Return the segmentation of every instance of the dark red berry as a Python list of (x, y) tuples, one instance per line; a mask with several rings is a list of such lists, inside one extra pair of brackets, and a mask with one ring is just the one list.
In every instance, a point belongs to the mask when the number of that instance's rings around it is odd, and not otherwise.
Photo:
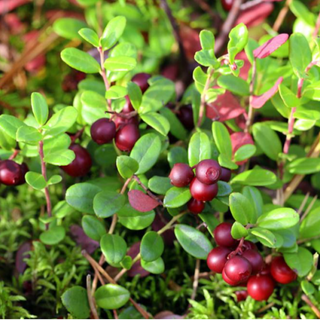
[(115, 116), (114, 121), (115, 124), (117, 129), (118, 129), (124, 126), (125, 125), (130, 124), (134, 124), (136, 126), (140, 125), (139, 124), (138, 117), (136, 116), (128, 118), (123, 117), (119, 116)]
[(252, 271), (252, 267), (248, 260), (240, 256), (235, 256), (230, 259), (226, 263), (224, 268), (226, 275), (230, 280), (238, 283), (245, 282), (249, 279), (250, 276)]
[(91, 156), (87, 150), (81, 146), (77, 144), (72, 144), (69, 148), (69, 149), (74, 151), (75, 155), (75, 158), (69, 165), (60, 167), (70, 176), (75, 177), (80, 177), (84, 176), (90, 171), (92, 164)]
[(271, 263), (270, 271), (273, 278), (278, 282), (282, 284), (287, 284), (296, 280), (297, 276), (297, 275), (287, 264), (282, 256), (278, 256), (273, 259)]
[(262, 268), (262, 269), (259, 274), (262, 275), (270, 275), (271, 271), (270, 273), (270, 265), (265, 263), (263, 267)]
[(251, 250), (246, 250), (242, 255), (243, 258), (247, 259), (250, 263), (252, 267), (252, 273), (257, 273), (261, 271), (264, 266), (264, 261), (262, 257), (258, 251), (253, 250), (249, 249)]
[(257, 247), (256, 246), (253, 242), (245, 240), (246, 241), (244, 241), (242, 246), (243, 250), (253, 250), (258, 251)]
[(219, 180), (227, 182), (229, 182), (231, 178), (231, 170), (227, 169), (228, 168), (221, 167), (221, 174)]
[(231, 251), (229, 248), (218, 246), (210, 251), (207, 258), (207, 264), (210, 270), (211, 270), (217, 273), (222, 273), (224, 267), (227, 261), (227, 258)]
[(225, 269), (225, 267), (222, 272), (222, 277), (225, 282), (232, 286), (235, 286), (239, 284), (239, 282), (231, 280), (226, 274)]
[(8, 186), (14, 186), (19, 185), (23, 178), (23, 173), (19, 164), (12, 160), (5, 160), (0, 162), (0, 182)]
[(132, 78), (132, 82), (136, 83), (140, 88), (142, 92), (145, 92), (148, 88), (149, 86), (148, 81), (151, 77), (152, 76), (146, 73), (138, 73)]
[(111, 120), (106, 118), (103, 118), (98, 120), (93, 123), (90, 130), (92, 139), (98, 144), (100, 145), (108, 143), (112, 141), (116, 134), (116, 127), (115, 123)]
[(240, 291), (236, 291), (235, 294), (237, 298), (237, 302), (240, 302), (246, 300), (246, 299), (248, 295), (248, 291), (246, 290), (238, 290)]
[(233, 238), (231, 234), (231, 232), (232, 224), (227, 222), (223, 222), (216, 227), (214, 231), (214, 238), (217, 244), (217, 245), (221, 246), (230, 247), (235, 247), (238, 243), (238, 241)]
[(204, 184), (201, 182), (196, 178), (194, 178), (191, 183), (190, 186), (190, 191), (193, 198), (200, 201), (210, 201), (215, 198), (218, 192), (218, 185), (216, 184), (208, 185)]
[(187, 204), (188, 210), (192, 213), (197, 214), (201, 213), (204, 209), (205, 207), (205, 203), (201, 201), (197, 200), (193, 198), (192, 199), (191, 198)]
[(181, 122), (186, 129), (191, 130), (194, 128), (193, 112), (192, 107), (191, 105), (185, 105), (187, 106), (182, 106), (179, 110), (177, 114), (178, 117)]
[(129, 113), (134, 111), (134, 109), (128, 96), (125, 96), (126, 102), (126, 103), (123, 108), (122, 111), (124, 113)]
[(200, 161), (196, 167), (196, 176), (199, 181), (205, 184), (211, 184), (215, 183), (219, 180), (221, 173), (221, 168), (219, 164), (215, 160), (207, 159), (209, 160), (204, 160)]
[(132, 124), (127, 124), (119, 129), (116, 134), (115, 141), (116, 145), (121, 151), (125, 151), (127, 152), (131, 151), (135, 144), (138, 139), (139, 139), (140, 135), (139, 129), (136, 125)]
[(254, 300), (261, 301), (268, 300), (269, 296), (270, 297), (274, 290), (274, 282), (273, 280), (270, 276), (266, 275), (254, 275), (256, 276), (251, 276), (247, 284), (247, 289), (248, 293)]
[(20, 166), (21, 172), (21, 178), (18, 183), (18, 185), (20, 185), (25, 183), (25, 175), (29, 170), (29, 169), (26, 163), (22, 163)]
[(171, 184), (177, 187), (184, 187), (190, 184), (194, 176), (194, 175), (193, 171), (190, 166), (184, 163), (176, 163), (173, 167), (169, 175), (170, 180)]
[(221, 0), (222, 8), (223, 6), (224, 10), (229, 12), (231, 10), (234, 0)]

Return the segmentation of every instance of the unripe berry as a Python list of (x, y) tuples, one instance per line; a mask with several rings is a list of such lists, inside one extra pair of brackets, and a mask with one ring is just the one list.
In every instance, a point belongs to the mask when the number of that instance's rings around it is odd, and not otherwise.
[(193, 198), (200, 201), (209, 201), (213, 200), (216, 196), (218, 192), (218, 185), (216, 184), (208, 185), (204, 184), (201, 182), (196, 178), (194, 178), (191, 183), (190, 186), (190, 191)]
[(262, 257), (259, 252), (249, 249), (251, 250), (246, 250), (242, 255), (243, 258), (247, 259), (250, 263), (252, 267), (252, 273), (257, 273), (261, 271), (264, 266), (264, 261)]
[(270, 297), (274, 290), (274, 282), (273, 280), (270, 276), (266, 275), (254, 275), (256, 276), (251, 276), (247, 284), (247, 289), (248, 293), (254, 300), (261, 301), (268, 300), (269, 296)]
[(116, 134), (116, 127), (114, 122), (106, 118), (103, 118), (98, 120), (93, 123), (90, 130), (92, 139), (98, 144), (100, 145), (108, 143), (112, 141)]
[(142, 92), (145, 92), (149, 87), (148, 81), (151, 77), (152, 76), (146, 73), (138, 73), (132, 78), (132, 82), (136, 83), (140, 88)]
[(231, 170), (227, 169), (228, 168), (221, 167), (221, 174), (219, 180), (227, 182), (229, 182), (231, 178)]
[(297, 275), (287, 264), (282, 256), (278, 256), (273, 259), (271, 263), (270, 271), (273, 278), (278, 282), (282, 284), (287, 284), (296, 280), (297, 276)]
[(238, 241), (232, 237), (231, 232), (232, 224), (227, 222), (223, 222), (216, 227), (214, 231), (214, 238), (217, 244), (217, 245), (221, 246), (230, 247), (235, 247), (238, 243)]
[(127, 151), (127, 152), (131, 151), (139, 137), (140, 137), (140, 133), (138, 128), (136, 125), (132, 124), (127, 124), (118, 130), (116, 134), (115, 141), (117, 147), (122, 151)]
[(210, 251), (207, 258), (207, 264), (210, 270), (211, 270), (217, 273), (222, 273), (224, 267), (227, 261), (227, 257), (231, 253), (231, 249), (219, 246)]
[(196, 176), (199, 181), (205, 184), (209, 185), (215, 183), (219, 180), (221, 173), (221, 168), (219, 164), (215, 160), (207, 159), (209, 160), (204, 160), (200, 161), (196, 167)]
[(224, 268), (227, 277), (232, 281), (239, 283), (246, 282), (249, 278), (251, 274), (252, 270), (252, 267), (248, 260), (245, 259), (240, 256), (235, 256), (230, 259), (227, 262)]
[(19, 185), (23, 178), (23, 174), (21, 168), (19, 164), (12, 160), (5, 160), (0, 162), (0, 182), (8, 186), (14, 186)]
[(177, 187), (184, 187), (190, 184), (194, 176), (194, 175), (193, 171), (190, 166), (184, 163), (176, 163), (173, 167), (169, 175), (170, 180), (171, 184)]
[(193, 198), (192, 199), (191, 198), (187, 204), (188, 210), (192, 213), (197, 214), (201, 213), (204, 209), (205, 207), (205, 203), (201, 201), (197, 200)]

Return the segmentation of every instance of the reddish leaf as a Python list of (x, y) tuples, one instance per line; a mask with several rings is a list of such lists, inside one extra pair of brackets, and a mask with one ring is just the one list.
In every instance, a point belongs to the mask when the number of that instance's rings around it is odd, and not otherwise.
[(57, 9), (52, 9), (54, 10), (48, 10), (45, 14), (46, 19), (52, 19), (54, 18), (53, 22), (54, 21), (61, 18), (62, 17), (79, 19), (80, 20), (84, 20), (84, 18), (83, 14), (78, 12), (61, 10)]
[(139, 190), (130, 190), (128, 193), (129, 202), (132, 207), (136, 210), (142, 212), (147, 212), (152, 210), (158, 206), (159, 202), (152, 198), (148, 195)]
[(30, 256), (30, 255), (26, 253), (32, 250), (32, 246), (31, 242), (24, 242), (19, 248), (16, 254), (15, 263), (16, 271), (17, 269), (18, 273), (23, 274), (25, 270), (27, 265), (24, 259), (29, 258)]
[(197, 51), (201, 50), (201, 47), (199, 35), (198, 31), (195, 30), (183, 24), (181, 24), (180, 32), (180, 36), (182, 40), (182, 44), (185, 50), (185, 52), (188, 58), (193, 60), (194, 56)]
[(13, 10), (16, 8), (21, 6), (27, 3), (31, 2), (31, 0), (4, 0), (0, 1), (0, 14), (4, 14)]
[(260, 24), (272, 13), (274, 6), (272, 3), (263, 2), (255, 6), (249, 8), (242, 11), (239, 16), (234, 25), (238, 25), (239, 23), (243, 23), (248, 27), (252, 27), (256, 26)]
[[(133, 264), (130, 270), (128, 270), (127, 274), (129, 277), (133, 277), (137, 275), (140, 275), (141, 278), (148, 276), (150, 273), (144, 269), (142, 268), (140, 260), (137, 261), (137, 262)], [(127, 253), (130, 257), (134, 259), (140, 252), (140, 242), (136, 242), (138, 243), (134, 243), (130, 248)]]
[(289, 36), (288, 34), (280, 34), (267, 41), (262, 45), (254, 50), (253, 53), (255, 58), (259, 58), (262, 59), (269, 56), (287, 41)]
[(215, 101), (207, 105), (206, 110), (206, 116), (211, 119), (216, 119), (218, 115), (219, 117), (219, 121), (224, 121), (238, 117), (239, 115), (244, 113), (245, 109), (240, 105), (238, 101), (230, 92), (226, 91), (225, 93), (219, 96), (218, 97)]
[(241, 51), (236, 57), (237, 60), (242, 60), (244, 63), (243, 67), (241, 68), (240, 69), (239, 77), (245, 80), (247, 80), (249, 71), (251, 68), (251, 64), (248, 59), (246, 54), (245, 51)]
[(258, 109), (262, 107), (278, 90), (279, 85), (282, 83), (283, 79), (283, 77), (280, 77), (272, 88), (271, 88), (266, 92), (263, 94), (259, 96), (253, 96), (252, 101), (252, 107), (256, 109)]
[[(185, 316), (181, 316), (173, 313), (173, 312), (166, 310), (164, 311), (162, 311), (158, 313), (154, 316), (154, 319), (183, 319), (184, 317)], [(181, 291), (181, 288), (180, 289)]]
[(27, 26), (23, 23), (21, 21), (16, 13), (9, 13), (5, 15), (4, 16), (4, 20), (7, 25), (9, 28), (11, 33), (15, 35), (16, 35), (22, 32), (26, 27)]
[(82, 228), (78, 225), (72, 225), (70, 228), (70, 232), (75, 241), (81, 248), (85, 250), (90, 254), (92, 254), (99, 246), (100, 248), (99, 242), (96, 241), (88, 237), (84, 232)]
[[(244, 145), (250, 144), (254, 145), (253, 139), (249, 133), (240, 132), (236, 132), (232, 134), (231, 133), (230, 139), (231, 137), (232, 148), (232, 150), (233, 156), (237, 150)], [(245, 161), (237, 162), (238, 165), (241, 165), (247, 162), (249, 160), (243, 160)]]

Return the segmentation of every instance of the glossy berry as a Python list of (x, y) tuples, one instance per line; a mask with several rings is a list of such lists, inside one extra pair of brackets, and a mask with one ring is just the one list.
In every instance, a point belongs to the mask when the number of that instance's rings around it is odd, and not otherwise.
[(229, 248), (218, 246), (210, 251), (207, 258), (207, 264), (210, 270), (211, 270), (217, 273), (222, 273), (224, 267), (227, 261), (227, 258), (231, 251)]
[(29, 170), (29, 169), (26, 163), (22, 163), (20, 166), (21, 172), (21, 178), (18, 183), (18, 185), (20, 185), (25, 183), (25, 175)]
[(231, 280), (226, 274), (225, 269), (225, 267), (222, 272), (222, 277), (225, 282), (232, 286), (235, 286), (239, 284), (239, 282)]
[(191, 105), (185, 105), (187, 106), (182, 106), (179, 110), (177, 115), (179, 119), (183, 125), (186, 129), (191, 130), (194, 128), (193, 111)]
[(231, 178), (231, 170), (227, 169), (228, 168), (221, 167), (221, 174), (219, 180), (227, 182), (229, 182)]
[(132, 82), (136, 83), (140, 88), (142, 92), (145, 92), (148, 88), (149, 86), (148, 81), (151, 77), (152, 76), (146, 73), (138, 73), (132, 78)]
[(138, 127), (139, 124), (138, 117), (136, 116), (128, 118), (126, 118), (119, 116), (115, 116), (114, 120), (115, 126), (116, 124), (116, 129), (119, 129), (125, 125), (130, 124), (132, 124)]
[(252, 267), (248, 260), (240, 256), (235, 256), (230, 259), (226, 263), (224, 268), (226, 275), (230, 280), (235, 282), (240, 283), (246, 282), (249, 278), (251, 274), (252, 270)]
[(218, 192), (218, 185), (216, 184), (208, 185), (204, 184), (201, 182), (196, 178), (194, 178), (191, 183), (190, 186), (190, 191), (193, 198), (200, 201), (210, 201), (215, 198)]
[(112, 141), (116, 134), (116, 126), (114, 122), (106, 118), (103, 118), (98, 120), (93, 123), (90, 130), (93, 141), (100, 145), (108, 143)]
[(247, 289), (248, 293), (254, 300), (261, 301), (268, 300), (269, 296), (270, 297), (274, 290), (274, 282), (272, 278), (270, 276), (266, 275), (257, 275), (255, 276), (251, 276), (247, 284)]
[(246, 299), (248, 295), (248, 294), (247, 290), (238, 290), (240, 291), (236, 291), (235, 293), (237, 300), (237, 302), (240, 302), (246, 300)]
[(257, 247), (256, 246), (253, 242), (245, 240), (246, 241), (244, 241), (242, 246), (243, 250), (253, 250), (258, 251)]
[(194, 177), (194, 175), (193, 171), (190, 166), (184, 163), (176, 163), (173, 167), (169, 175), (170, 180), (171, 184), (177, 187), (184, 187), (190, 184), (190, 183)]
[(223, 222), (216, 227), (214, 231), (214, 238), (217, 244), (217, 245), (221, 246), (230, 247), (235, 247), (238, 243), (238, 241), (233, 238), (231, 234), (231, 232), (232, 224), (227, 222)]
[(215, 183), (219, 180), (221, 173), (221, 168), (219, 164), (215, 160), (207, 159), (209, 160), (204, 160), (200, 161), (196, 167), (196, 176), (199, 181), (205, 184), (211, 184)]
[(283, 257), (279, 256), (272, 260), (270, 270), (272, 277), (278, 282), (282, 284), (287, 284), (296, 280), (297, 276), (297, 274), (288, 266)]
[(87, 150), (81, 146), (77, 144), (72, 144), (69, 148), (69, 149), (74, 151), (75, 155), (75, 158), (69, 165), (60, 167), (70, 176), (75, 177), (80, 177), (84, 176), (90, 171), (92, 164), (91, 156)]
[(122, 110), (123, 113), (129, 113), (134, 111), (134, 109), (128, 96), (125, 96), (126, 102)]
[(263, 265), (262, 269), (259, 274), (262, 275), (270, 275), (271, 271), (270, 273), (270, 265), (268, 264), (264, 264), (264, 267)]
[(234, 0), (221, 0), (221, 3), (224, 10), (229, 12), (231, 10)]
[(201, 213), (204, 209), (205, 207), (205, 203), (203, 202), (192, 198), (187, 204), (188, 210), (192, 213), (197, 214)]
[(243, 258), (247, 259), (250, 263), (252, 267), (252, 273), (257, 273), (261, 271), (264, 266), (264, 261), (262, 257), (258, 251), (253, 250), (249, 249), (251, 250), (246, 250), (242, 255)]
[(127, 124), (122, 127), (117, 131), (115, 139), (116, 146), (122, 151), (126, 151), (127, 152), (131, 151), (135, 144), (138, 139), (139, 139), (140, 135), (139, 129), (136, 125), (132, 124)]
[(23, 174), (21, 168), (19, 164), (12, 160), (5, 160), (0, 162), (0, 182), (8, 186), (14, 186), (19, 185), (23, 178)]

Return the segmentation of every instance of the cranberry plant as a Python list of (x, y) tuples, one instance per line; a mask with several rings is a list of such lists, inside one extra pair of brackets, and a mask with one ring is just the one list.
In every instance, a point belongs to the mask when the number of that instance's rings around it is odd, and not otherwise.
[[(294, 303), (288, 307), (291, 316), (319, 317), (319, 284), (318, 255), (320, 251), (320, 202), (303, 189), (302, 180), (310, 181), (315, 189), (319, 189), (320, 154), (319, 143), (319, 76), (320, 58), (319, 25), (314, 14), (296, 0), (289, 7), (298, 18), (294, 31), (290, 34), (271, 31), (258, 42), (250, 37), (246, 25), (240, 22), (229, 32), (226, 52), (218, 57), (214, 33), (207, 28), (199, 33), (201, 49), (195, 53), (194, 60), (197, 64), (192, 73), (192, 82), (180, 95), (174, 81), (162, 75), (146, 73), (145, 61), (154, 53), (159, 60), (167, 54), (166, 47), (154, 47), (141, 53), (137, 48), (136, 30), (131, 30), (130, 20), (120, 14), (110, 19), (103, 29), (95, 28), (97, 17), (88, 9), (88, 24), (65, 18), (56, 21), (53, 28), (59, 35), (68, 39), (76, 34), (84, 46), (64, 48), (61, 53), (62, 63), (88, 76), (78, 83), (72, 106), (57, 104), (50, 111), (45, 95), (35, 91), (31, 96), (31, 112), (23, 119), (7, 114), (0, 115), (0, 145), (3, 159), (0, 164), (0, 182), (9, 187), (27, 183), (32, 191), (40, 195), (45, 206), (38, 219), (32, 219), (32, 224), (40, 239), (22, 250), (30, 253), (26, 261), (28, 268), (23, 277), (50, 299), (48, 291), (57, 291), (57, 310), (64, 307), (73, 318), (90, 318), (128, 316), (151, 318), (149, 306), (144, 306), (131, 278), (136, 275), (163, 275), (168, 269), (167, 260), (179, 261), (180, 255), (192, 261), (195, 267), (191, 293), (189, 317), (212, 317), (216, 315), (210, 290), (223, 302), (232, 316), (254, 317), (255, 303), (262, 308), (275, 301), (284, 293), (289, 296), (294, 292)], [(53, 270), (58, 274), (66, 274), (62, 282), (56, 279), (32, 281), (38, 271), (44, 277), (62, 251), (67, 256), (62, 266)], [(81, 255), (72, 246), (69, 234), (77, 235), (82, 248)], [(203, 287), (204, 303), (195, 302), (199, 281)], [(175, 256), (167, 257), (165, 252), (176, 239)], [(200, 269), (212, 273), (209, 280), (199, 280)], [(286, 311), (273, 309), (269, 315), (280, 319)], [(307, 305), (300, 314), (293, 310), (301, 301)], [(308, 23), (310, 31), (301, 33), (299, 23)], [(70, 225), (81, 222), (76, 230), (71, 230)], [(223, 7), (229, 11), (229, 1), (223, 1)], [(40, 256), (45, 256), (45, 262), (36, 264)], [(174, 42), (174, 38), (168, 36), (167, 45)], [(231, 296), (243, 304), (242, 310)], [(219, 286), (226, 288), (225, 294), (219, 290)]]

